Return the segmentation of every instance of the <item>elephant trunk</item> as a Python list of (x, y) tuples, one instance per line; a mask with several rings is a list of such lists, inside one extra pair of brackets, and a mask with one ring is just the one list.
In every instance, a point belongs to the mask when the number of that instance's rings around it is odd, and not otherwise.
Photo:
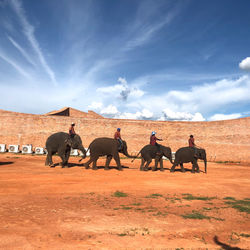
[(127, 151), (128, 150), (123, 150), (123, 152), (122, 153), (129, 158), (136, 158), (136, 156), (129, 155)]
[(168, 157), (167, 155), (167, 157), (173, 165), (172, 154), (172, 152), (170, 148), (170, 152)]
[(206, 174), (207, 172), (207, 159), (205, 158), (204, 160), (205, 172)]
[(83, 155), (82, 154), (82, 159), (86, 158), (86, 153), (87, 153), (84, 147), (82, 146), (80, 146), (79, 149), (82, 153)]

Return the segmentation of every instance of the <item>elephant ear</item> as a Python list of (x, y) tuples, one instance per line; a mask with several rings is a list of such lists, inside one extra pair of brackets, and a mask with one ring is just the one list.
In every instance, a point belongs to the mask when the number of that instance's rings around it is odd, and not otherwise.
[(72, 139), (73, 138), (68, 137), (65, 141), (66, 145), (70, 146), (71, 148), (73, 144)]

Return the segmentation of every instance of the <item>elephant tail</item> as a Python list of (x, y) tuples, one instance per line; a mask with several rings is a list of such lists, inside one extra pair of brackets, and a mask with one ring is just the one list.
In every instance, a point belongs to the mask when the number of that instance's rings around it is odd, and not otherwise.
[(132, 162), (138, 157), (141, 152), (140, 150), (139, 152), (134, 158), (131, 162)]

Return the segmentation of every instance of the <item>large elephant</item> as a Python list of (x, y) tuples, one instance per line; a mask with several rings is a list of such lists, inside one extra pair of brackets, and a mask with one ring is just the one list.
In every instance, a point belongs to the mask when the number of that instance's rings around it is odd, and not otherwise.
[[(151, 169), (154, 171), (156, 171), (157, 170), (158, 162), (160, 162), (160, 170), (163, 171), (164, 171), (163, 166), (163, 160), (162, 158), (163, 156), (167, 157), (170, 161), (172, 164), (172, 156), (171, 149), (170, 147), (166, 147), (162, 145), (159, 145), (159, 149), (155, 146), (150, 144), (145, 146), (144, 146), (137, 155), (136, 158), (141, 152), (141, 163), (140, 170), (143, 171), (147, 171), (150, 163), (152, 162), (152, 159), (155, 159), (155, 166)], [(145, 161), (146, 162), (147, 162), (145, 166), (144, 168)]]
[(89, 168), (89, 164), (93, 162), (92, 170), (97, 170), (96, 162), (100, 156), (107, 156), (106, 160), (105, 169), (105, 170), (109, 170), (109, 165), (112, 158), (116, 161), (117, 166), (118, 170), (123, 170), (120, 161), (119, 152), (130, 158), (134, 158), (135, 157), (129, 155), (127, 151), (127, 146), (126, 141), (122, 141), (122, 147), (119, 151), (118, 149), (119, 145), (119, 142), (115, 139), (104, 137), (100, 138), (97, 138), (93, 140), (90, 144), (88, 149), (90, 152), (90, 159), (86, 162), (84, 163), (85, 169)]
[(61, 157), (62, 161), (61, 165), (63, 166), (61, 167), (67, 167), (68, 161), (70, 154), (71, 148), (75, 149), (79, 149), (82, 152), (83, 156), (81, 157), (85, 158), (86, 156), (86, 151), (82, 144), (82, 141), (79, 135), (75, 135), (71, 137), (69, 134), (62, 132), (57, 132), (59, 133), (55, 133), (48, 137), (47, 142), (46, 140), (47, 157), (45, 163), (45, 165), (49, 165), (49, 166), (53, 167), (52, 155), (56, 153)]
[(205, 149), (200, 148), (196, 148), (197, 152), (196, 153), (196, 158), (195, 155), (195, 149), (191, 147), (185, 147), (178, 149), (175, 154), (175, 159), (172, 167), (170, 171), (173, 172), (175, 171), (175, 167), (179, 165), (181, 166), (181, 171), (185, 173), (185, 169), (183, 167), (183, 163), (186, 163), (191, 162), (192, 164), (192, 173), (197, 172), (201, 172), (199, 171), (199, 167), (197, 161), (199, 159), (200, 159), (204, 160), (205, 172), (206, 174), (207, 172), (207, 164), (206, 153)]

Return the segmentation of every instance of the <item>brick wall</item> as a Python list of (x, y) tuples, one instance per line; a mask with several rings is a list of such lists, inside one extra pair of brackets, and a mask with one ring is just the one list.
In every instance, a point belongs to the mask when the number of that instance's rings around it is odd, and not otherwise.
[(98, 137), (113, 137), (117, 127), (121, 128), (121, 137), (127, 141), (129, 153), (137, 153), (144, 145), (148, 144), (151, 131), (156, 131), (158, 137), (164, 139), (163, 144), (171, 147), (173, 153), (180, 147), (187, 146), (187, 142), (190, 134), (194, 135), (196, 144), (206, 149), (208, 160), (217, 161), (233, 161), (250, 162), (250, 117), (232, 120), (209, 122), (200, 122), (146, 121), (99, 118), (68, 117), (26, 114), (11, 112), (0, 110), (0, 144), (20, 144), (18, 145), (31, 144), (34, 146), (44, 146), (47, 137), (53, 133), (61, 131), (67, 132), (72, 120), (76, 123), (75, 131), (81, 136), (84, 146), (87, 147), (92, 140)]

